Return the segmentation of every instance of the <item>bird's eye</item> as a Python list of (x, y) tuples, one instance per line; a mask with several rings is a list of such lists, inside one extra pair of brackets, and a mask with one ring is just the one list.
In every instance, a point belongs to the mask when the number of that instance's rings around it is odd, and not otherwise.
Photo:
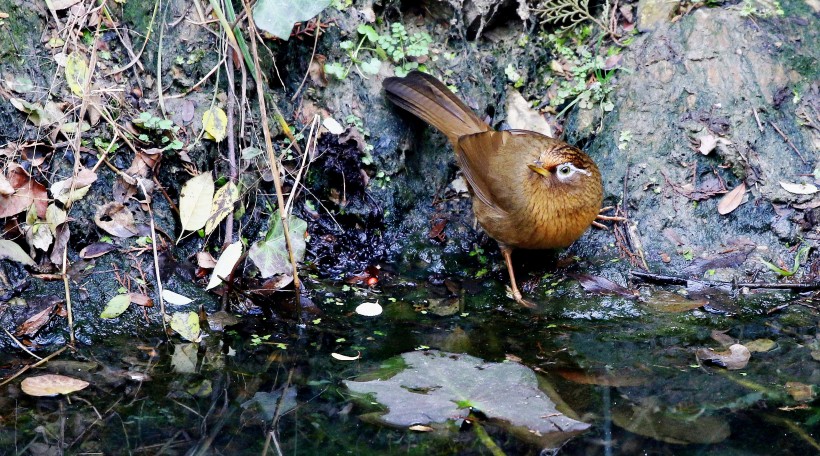
[(558, 167), (557, 171), (558, 171), (559, 176), (564, 177), (568, 176), (572, 173), (572, 168), (568, 165), (565, 164)]

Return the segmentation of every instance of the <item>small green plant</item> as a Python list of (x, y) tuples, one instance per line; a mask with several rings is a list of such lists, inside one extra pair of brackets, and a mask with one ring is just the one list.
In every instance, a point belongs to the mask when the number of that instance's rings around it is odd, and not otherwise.
[(625, 150), (628, 146), (629, 143), (632, 139), (632, 134), (630, 130), (625, 130), (620, 132), (618, 141), (618, 150)]
[[(559, 114), (559, 116), (576, 104), (583, 109), (590, 109), (597, 105), (604, 111), (608, 112), (614, 109), (614, 105), (608, 98), (612, 88), (611, 80), (618, 67), (607, 69), (606, 61), (602, 55), (593, 54), (588, 45), (581, 44), (591, 35), (591, 26), (583, 26), (561, 33), (552, 33), (545, 36), (558, 56), (551, 66), (554, 76), (547, 79), (547, 85), (557, 84), (556, 94), (550, 101), (550, 106), (557, 107), (564, 105), (569, 102)], [(612, 47), (607, 51), (607, 55), (614, 55), (621, 51), (619, 47)]]
[(509, 63), (505, 69), (505, 74), (507, 77), (509, 82), (511, 82), (515, 88), (521, 88), (524, 84), (525, 80), (512, 63)]
[(804, 245), (800, 247), (795, 255), (793, 265), (791, 269), (785, 269), (762, 259), (759, 260), (771, 270), (782, 277), (790, 277), (797, 273), (801, 265), (806, 259), (811, 248), (811, 245)]
[(176, 125), (169, 119), (163, 119), (155, 116), (148, 112), (142, 112), (138, 117), (132, 120), (132, 123), (140, 127), (144, 131), (137, 136), (139, 140), (146, 143), (159, 143), (163, 150), (181, 150), (184, 145), (177, 137), (180, 127)]
[(747, 17), (753, 16), (766, 19), (767, 18), (783, 16), (785, 13), (778, 0), (744, 0), (740, 7), (740, 16)]
[(378, 73), (383, 62), (390, 62), (396, 65), (395, 71), (396, 75), (401, 77), (416, 69), (426, 72), (426, 66), (422, 63), (429, 54), (429, 46), (432, 42), (430, 35), (424, 32), (409, 34), (401, 23), (394, 23), (390, 25), (390, 33), (379, 34), (372, 25), (362, 24), (356, 29), (360, 37), (357, 45), (352, 41), (344, 41), (340, 43), (340, 48), (345, 50), (350, 61), (346, 66), (339, 62), (325, 64), (325, 72), (341, 80), (345, 79), (351, 70), (355, 67), (362, 73), (374, 75)]

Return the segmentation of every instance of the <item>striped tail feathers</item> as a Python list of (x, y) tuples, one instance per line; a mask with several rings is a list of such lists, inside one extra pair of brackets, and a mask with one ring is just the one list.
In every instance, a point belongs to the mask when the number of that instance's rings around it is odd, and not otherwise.
[(436, 128), (446, 135), (452, 144), (457, 145), (459, 137), (490, 130), (489, 126), (483, 121), (442, 83), (435, 78), (419, 71), (413, 71), (403, 78), (394, 77), (388, 78), (383, 83), (388, 99), (400, 107), (415, 115)]

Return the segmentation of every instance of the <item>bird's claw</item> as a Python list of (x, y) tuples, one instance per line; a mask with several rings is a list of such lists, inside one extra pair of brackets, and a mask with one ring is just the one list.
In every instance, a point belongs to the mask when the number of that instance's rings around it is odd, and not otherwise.
[(595, 221), (591, 222), (593, 226), (600, 229), (608, 230), (608, 227), (598, 221), (611, 221), (618, 222), (627, 221), (626, 217), (616, 216), (610, 216), (602, 215), (602, 213), (616, 208), (613, 206), (608, 206), (601, 209), (596, 217)]

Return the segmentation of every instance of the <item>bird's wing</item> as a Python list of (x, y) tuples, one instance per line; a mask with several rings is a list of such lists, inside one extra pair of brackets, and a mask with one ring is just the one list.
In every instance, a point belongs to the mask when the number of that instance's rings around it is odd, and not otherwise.
[(503, 149), (504, 144), (509, 140), (511, 134), (506, 131), (497, 131), (491, 130), (460, 137), (455, 148), (458, 163), (474, 194), (485, 204), (491, 208), (503, 213), (509, 212), (499, 195), (499, 189), (496, 180), (491, 178), (492, 173), (497, 173), (501, 170), (493, 169), (494, 160)]

